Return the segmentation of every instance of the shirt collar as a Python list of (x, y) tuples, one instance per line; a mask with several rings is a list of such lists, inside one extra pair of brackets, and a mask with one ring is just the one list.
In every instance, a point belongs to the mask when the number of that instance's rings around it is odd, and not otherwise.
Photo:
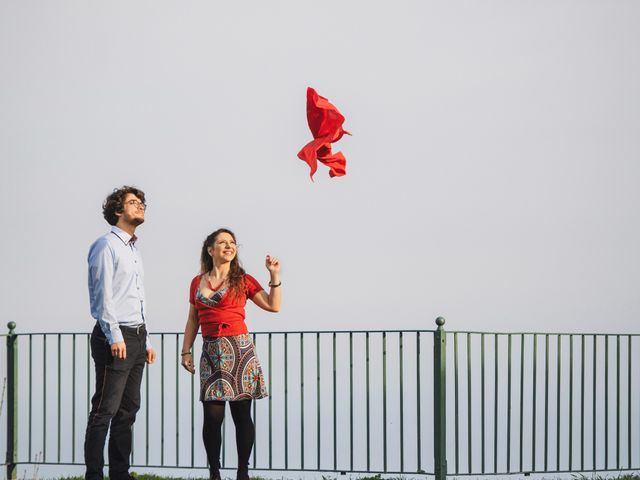
[(111, 232), (115, 234), (125, 245), (134, 245), (137, 239), (137, 238), (134, 233), (134, 235), (133, 236), (116, 226), (112, 226)]

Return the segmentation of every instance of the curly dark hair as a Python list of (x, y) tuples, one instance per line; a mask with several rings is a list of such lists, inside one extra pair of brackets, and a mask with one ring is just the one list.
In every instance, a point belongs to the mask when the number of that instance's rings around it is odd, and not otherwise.
[[(245, 287), (244, 280), (245, 271), (242, 267), (236, 251), (236, 255), (231, 262), (228, 277), (229, 290), (237, 296), (243, 296)], [(235, 243), (236, 239), (235, 235), (231, 230), (224, 228), (220, 228), (207, 236), (203, 243), (200, 262), (201, 264), (201, 274), (205, 274), (213, 269), (213, 260), (208, 252), (208, 248), (213, 246), (218, 235), (222, 233), (227, 233), (232, 236)]]
[(113, 226), (117, 224), (119, 218), (115, 213), (121, 213), (124, 208), (123, 201), (127, 194), (133, 194), (143, 203), (145, 203), (145, 195), (143, 191), (135, 187), (125, 185), (125, 186), (116, 189), (107, 197), (103, 203), (103, 216), (108, 223)]

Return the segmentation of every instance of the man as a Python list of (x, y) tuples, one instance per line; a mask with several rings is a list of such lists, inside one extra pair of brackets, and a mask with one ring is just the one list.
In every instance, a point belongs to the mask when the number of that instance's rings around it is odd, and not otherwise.
[(109, 462), (109, 479), (114, 480), (129, 480), (130, 457), (132, 441), (132, 426), (140, 406), (140, 389), (145, 363), (152, 364), (155, 360), (156, 354), (149, 341), (146, 326), (146, 308), (143, 281), (143, 267), (136, 245), (135, 229), (143, 223), (146, 209), (145, 194), (135, 187), (124, 186), (109, 195), (103, 205), (103, 216), (112, 227), (110, 232), (99, 238), (91, 245), (88, 256), (88, 280), (91, 314), (97, 321), (91, 335), (91, 350), (96, 372), (96, 388), (88, 421), (84, 448), (87, 480), (103, 479), (104, 457), (103, 453), (107, 432), (110, 428), (108, 452)]

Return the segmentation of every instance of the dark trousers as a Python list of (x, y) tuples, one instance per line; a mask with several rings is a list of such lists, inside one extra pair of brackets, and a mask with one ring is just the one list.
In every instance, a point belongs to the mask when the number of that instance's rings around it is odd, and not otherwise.
[(92, 406), (87, 425), (84, 448), (87, 480), (103, 480), (104, 449), (107, 433), (110, 427), (108, 451), (109, 463), (109, 478), (113, 480), (128, 479), (128, 474), (132, 440), (132, 428), (141, 400), (140, 387), (146, 360), (146, 332), (144, 328), (121, 328), (126, 346), (126, 359), (119, 359), (112, 356), (109, 343), (97, 324), (91, 335), (91, 352), (95, 363), (96, 379), (96, 389), (92, 401)]

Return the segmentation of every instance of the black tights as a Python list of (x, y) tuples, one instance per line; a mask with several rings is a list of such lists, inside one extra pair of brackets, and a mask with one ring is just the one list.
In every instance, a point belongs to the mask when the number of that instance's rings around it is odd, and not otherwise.
[[(238, 471), (247, 470), (250, 456), (254, 441), (255, 431), (251, 415), (251, 400), (229, 401), (230, 409), (235, 426), (238, 461)], [(221, 428), (225, 413), (225, 401), (208, 401), (203, 403), (204, 414), (203, 438), (208, 460), (211, 470), (216, 471), (220, 469), (220, 454), (222, 439)]]

